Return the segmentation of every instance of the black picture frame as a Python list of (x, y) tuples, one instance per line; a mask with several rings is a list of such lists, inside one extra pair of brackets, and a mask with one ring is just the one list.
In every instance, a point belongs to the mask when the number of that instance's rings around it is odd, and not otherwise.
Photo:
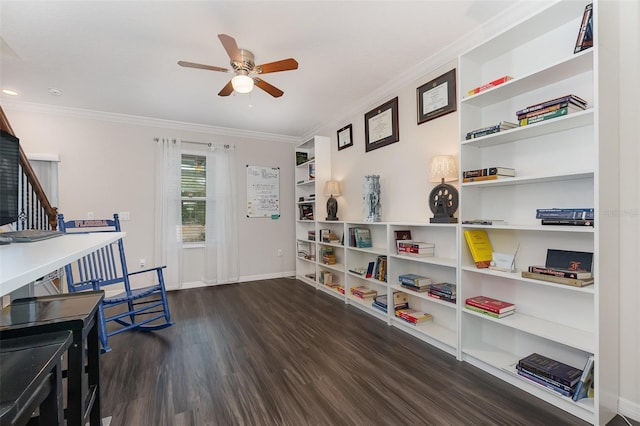
[(342, 128), (337, 131), (337, 144), (338, 150), (340, 150), (353, 146), (352, 124), (348, 124), (348, 125)]
[(434, 119), (453, 112), (457, 110), (456, 91), (456, 70), (455, 68), (417, 88), (417, 124), (419, 125)]
[(398, 106), (398, 96), (369, 111), (364, 115), (365, 123), (365, 153), (399, 141)]

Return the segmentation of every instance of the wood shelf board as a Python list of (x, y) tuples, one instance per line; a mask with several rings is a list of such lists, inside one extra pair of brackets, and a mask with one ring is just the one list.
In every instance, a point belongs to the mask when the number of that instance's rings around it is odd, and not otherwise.
[(378, 255), (388, 255), (388, 251), (384, 248), (380, 247), (372, 247), (366, 248), (354, 247), (348, 246), (347, 248), (351, 250)]
[(550, 321), (544, 319), (518, 313), (516, 305), (516, 313), (499, 319), (469, 310), (463, 307), (461, 308), (464, 314), (473, 316), (507, 327), (533, 335), (587, 352), (594, 353), (594, 344), (595, 340), (594, 333)]
[(296, 165), (297, 168), (304, 168), (311, 164), (314, 164), (315, 162), (315, 158), (313, 158), (303, 163), (299, 164)]
[(581, 233), (594, 233), (594, 227), (586, 226), (566, 226), (546, 225), (546, 226), (538, 224), (532, 225), (519, 225), (515, 224), (511, 225), (510, 224), (498, 225), (478, 225), (468, 224), (466, 225), (462, 225), (462, 229), (477, 229), (481, 228), (485, 229), (506, 230), (522, 231), (541, 232), (558, 232)]
[[(512, 76), (515, 78), (493, 88), (479, 93), (461, 100), (461, 106), (470, 105), (477, 107), (485, 107), (510, 98), (538, 89), (542, 85), (549, 85), (593, 70), (593, 63), (594, 59), (593, 48), (588, 50), (569, 56), (562, 60), (541, 69), (535, 70), (524, 76)], [(524, 104), (522, 108), (527, 107)]]
[(320, 262), (319, 260), (318, 265), (321, 269), (322, 268), (330, 269), (334, 271), (343, 272), (345, 271), (345, 265), (340, 263), (337, 263), (330, 265)]
[(296, 182), (296, 186), (303, 186), (313, 184), (315, 183), (315, 180), (307, 180), (300, 182)]
[(519, 281), (529, 284), (547, 286), (575, 292), (595, 294), (594, 285), (583, 287), (577, 287), (539, 280), (522, 277), (520, 270), (511, 273), (493, 270), (486, 268), (477, 268), (474, 266), (465, 266), (461, 268), (464, 271), (486, 275)]
[[(590, 108), (583, 111), (569, 113), (568, 115), (504, 131), (468, 140), (461, 140), (461, 147), (469, 146), (481, 148), (495, 146), (505, 144), (558, 132), (594, 124), (594, 109)], [(466, 136), (466, 133), (460, 136)]]
[(453, 348), (457, 348), (457, 336), (456, 332), (451, 330), (436, 323), (432, 320), (421, 324), (414, 325), (407, 322), (394, 316), (392, 320), (393, 325), (402, 328), (407, 328), (427, 337), (437, 340)]
[(517, 185), (528, 184), (573, 180), (586, 179), (593, 179), (594, 175), (594, 171), (579, 171), (566, 174), (554, 174), (531, 176), (518, 176), (501, 179), (473, 182), (461, 183), (462, 188), (485, 187), (493, 187)]
[(452, 267), (456, 267), (456, 260), (452, 258), (436, 257), (416, 257), (397, 254), (390, 254), (389, 257), (391, 257), (408, 261), (426, 264), (432, 264), (441, 266)]
[(332, 288), (320, 283), (318, 283), (317, 288), (322, 291), (333, 296), (338, 298), (344, 301), (345, 295)]

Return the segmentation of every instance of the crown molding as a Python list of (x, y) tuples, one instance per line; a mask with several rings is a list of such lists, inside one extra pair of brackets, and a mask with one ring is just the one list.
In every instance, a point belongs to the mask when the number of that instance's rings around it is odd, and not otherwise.
[(457, 66), (458, 56), (501, 33), (506, 29), (519, 24), (532, 15), (560, 0), (543, 1), (533, 0), (521, 0), (516, 2), (495, 17), (451, 43), (441, 48), (438, 52), (398, 75), (386, 83), (380, 86), (368, 96), (354, 103), (342, 110), (327, 122), (321, 123), (304, 135), (303, 140), (307, 140), (320, 132), (324, 128), (328, 126), (344, 126), (346, 117), (351, 117), (367, 111), (394, 96), (403, 88), (408, 86), (450, 63), (455, 61)]
[(71, 117), (97, 120), (121, 124), (144, 126), (159, 129), (166, 129), (197, 132), (210, 135), (225, 136), (296, 144), (300, 143), (301, 139), (296, 137), (238, 129), (220, 127), (184, 122), (121, 114), (76, 108), (26, 102), (11, 100), (6, 98), (2, 100), (3, 105), (14, 110), (37, 113), (66, 116)]

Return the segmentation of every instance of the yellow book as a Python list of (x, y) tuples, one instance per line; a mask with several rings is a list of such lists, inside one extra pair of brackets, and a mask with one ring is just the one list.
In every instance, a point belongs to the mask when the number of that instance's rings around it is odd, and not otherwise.
[(471, 254), (477, 268), (488, 268), (492, 259), (493, 250), (487, 232), (484, 230), (465, 230), (464, 235)]

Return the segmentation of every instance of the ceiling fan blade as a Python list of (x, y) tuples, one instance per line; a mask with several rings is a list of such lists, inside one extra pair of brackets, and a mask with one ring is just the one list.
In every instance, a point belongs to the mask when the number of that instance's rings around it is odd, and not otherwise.
[(298, 68), (298, 62), (292, 58), (282, 60), (256, 66), (255, 71), (260, 74), (270, 73), (283, 71), (294, 70)]
[(183, 61), (178, 61), (178, 65), (185, 67), (195, 68), (200, 69), (215, 71), (224, 72), (229, 72), (229, 70), (225, 68), (207, 65), (189, 62)]
[(218, 94), (220, 96), (229, 96), (233, 91), (234, 90), (232, 84), (231, 79), (223, 88)]
[(254, 78), (254, 82), (256, 86), (268, 93), (274, 97), (281, 97), (284, 93), (283, 91), (270, 84), (259, 78)]
[(233, 61), (242, 62), (242, 56), (240, 51), (234, 38), (228, 35), (224, 34), (219, 34), (218, 37), (226, 51), (231, 60)]

